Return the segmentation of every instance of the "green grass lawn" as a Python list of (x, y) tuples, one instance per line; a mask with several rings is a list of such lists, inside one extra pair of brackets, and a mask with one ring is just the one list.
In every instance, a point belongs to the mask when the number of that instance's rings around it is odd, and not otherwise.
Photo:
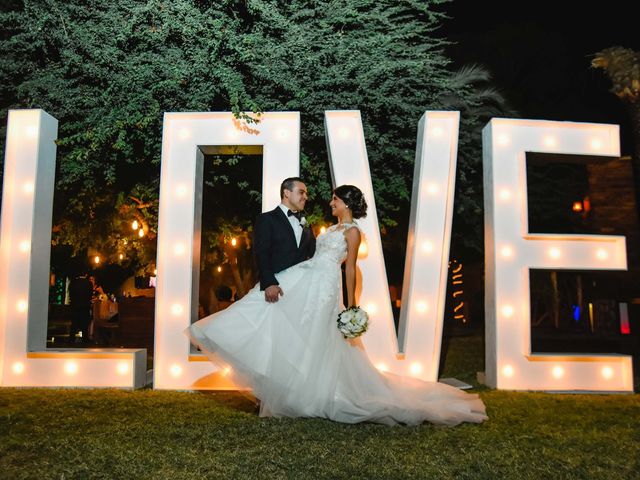
[[(371, 424), (347, 425), (319, 419), (264, 419), (256, 416), (251, 402), (238, 393), (192, 393), (145, 390), (133, 391), (65, 389), (0, 389), (0, 478), (381, 478), (588, 478), (619, 479), (640, 478), (640, 395), (561, 395), (505, 392), (479, 389), (491, 420), (481, 425), (466, 424), (455, 428), (435, 427), (427, 424), (417, 427), (390, 427)], [(482, 367), (481, 338), (454, 338), (449, 345), (443, 375), (474, 381), (476, 368)]]

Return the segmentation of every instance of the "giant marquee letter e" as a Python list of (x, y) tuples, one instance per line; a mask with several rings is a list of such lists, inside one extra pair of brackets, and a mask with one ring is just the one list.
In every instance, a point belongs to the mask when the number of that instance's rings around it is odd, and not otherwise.
[(146, 349), (46, 349), (46, 343), (52, 214), (56, 152), (57, 120), (42, 110), (11, 110), (8, 119), (0, 240), (0, 386), (70, 386), (135, 388), (143, 386), (146, 380)]
[(626, 270), (625, 238), (620, 236), (530, 234), (528, 230), (527, 209), (526, 152), (584, 155), (619, 156), (619, 131), (618, 126), (523, 120), (493, 119), (483, 130), (485, 215), (486, 311), (486, 372), (488, 385), (498, 389), (564, 391), (633, 391), (631, 357), (622, 355), (548, 354), (532, 354), (530, 340), (530, 311), (529, 268)]

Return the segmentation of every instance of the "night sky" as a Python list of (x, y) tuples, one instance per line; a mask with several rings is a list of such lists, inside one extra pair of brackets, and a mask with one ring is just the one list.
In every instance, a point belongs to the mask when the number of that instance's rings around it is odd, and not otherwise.
[(447, 50), (457, 66), (476, 63), (485, 66), (493, 75), (493, 83), (505, 96), (511, 108), (515, 109), (522, 118), (620, 124), (623, 155), (631, 154), (631, 141), (627, 116), (621, 101), (610, 92), (611, 85), (603, 70), (592, 69), (589, 64), (594, 53), (615, 45), (640, 51), (640, 19), (638, 3), (634, 1), (617, 1), (597, 2), (597, 8), (586, 8), (586, 2), (552, 1), (519, 2), (455, 0), (441, 8), (451, 17), (440, 32), (448, 39), (457, 43)]

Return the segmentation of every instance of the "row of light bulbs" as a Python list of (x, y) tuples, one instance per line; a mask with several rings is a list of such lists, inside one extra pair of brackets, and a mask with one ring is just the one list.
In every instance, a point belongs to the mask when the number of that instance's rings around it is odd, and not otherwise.
[[(561, 366), (557, 365), (551, 368), (550, 372), (552, 377), (556, 379), (560, 379), (564, 377), (565, 373), (565, 369)], [(423, 365), (419, 362), (414, 362), (409, 365), (409, 370), (412, 375), (417, 376), (423, 371)], [(600, 372), (603, 378), (608, 380), (613, 378), (615, 372), (613, 368), (609, 366), (603, 366)], [(512, 378), (515, 374), (515, 368), (509, 364), (502, 367), (502, 374), (508, 378)], [(387, 364), (383, 362), (381, 362), (375, 365), (377, 369), (383, 372), (388, 372), (389, 368)]]
[[(605, 145), (605, 143), (601, 138), (596, 137), (589, 139), (589, 145), (590, 149), (597, 151), (602, 150)], [(547, 135), (542, 138), (542, 144), (546, 147), (552, 148), (558, 146), (558, 140), (556, 136)], [(503, 133), (503, 134), (496, 134), (497, 144), (502, 147), (505, 147), (511, 144), (511, 138), (509, 135)]]
[[(236, 128), (229, 128), (225, 130), (225, 137), (230, 140), (235, 140), (239, 139), (242, 135), (242, 131)], [(193, 130), (186, 127), (182, 127), (178, 132), (178, 136), (179, 140), (184, 141), (188, 140), (193, 137)], [(291, 135), (291, 130), (286, 128), (280, 128), (276, 130), (275, 135), (277, 139), (283, 141), (289, 139)]]
[[(76, 361), (69, 360), (64, 363), (63, 370), (65, 374), (69, 375), (73, 375), (77, 374), (80, 370), (79, 365)], [(117, 363), (116, 368), (117, 373), (121, 375), (127, 375), (130, 371), (129, 363), (123, 361)], [(16, 375), (20, 375), (25, 372), (26, 368), (24, 362), (14, 362), (12, 365), (12, 372)]]
[[(502, 258), (507, 259), (513, 258), (514, 254), (514, 249), (509, 245), (504, 245), (499, 248), (500, 254)], [(594, 256), (599, 260), (603, 261), (609, 259), (609, 252), (604, 248), (597, 248), (594, 252)], [(562, 256), (562, 250), (557, 247), (550, 247), (547, 251), (547, 255), (552, 259), (557, 260)]]
[[(565, 369), (558, 365), (551, 367), (550, 373), (552, 377), (556, 379), (560, 379), (564, 377), (565, 373)], [(613, 368), (609, 366), (604, 366), (600, 371), (600, 373), (603, 378), (608, 380), (613, 378), (615, 372)], [(509, 364), (502, 367), (501, 371), (504, 376), (508, 378), (512, 378), (515, 374), (515, 370), (513, 366)]]

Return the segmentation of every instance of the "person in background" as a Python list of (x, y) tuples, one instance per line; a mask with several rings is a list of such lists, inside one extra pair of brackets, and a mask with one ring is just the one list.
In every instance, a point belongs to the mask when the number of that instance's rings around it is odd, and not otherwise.
[(82, 343), (89, 342), (89, 327), (91, 319), (91, 315), (93, 291), (93, 286), (87, 274), (85, 273), (75, 277), (71, 282), (69, 287), (70, 303), (71, 301), (72, 322), (70, 332), (70, 342), (76, 343), (76, 334), (80, 331), (82, 338)]

